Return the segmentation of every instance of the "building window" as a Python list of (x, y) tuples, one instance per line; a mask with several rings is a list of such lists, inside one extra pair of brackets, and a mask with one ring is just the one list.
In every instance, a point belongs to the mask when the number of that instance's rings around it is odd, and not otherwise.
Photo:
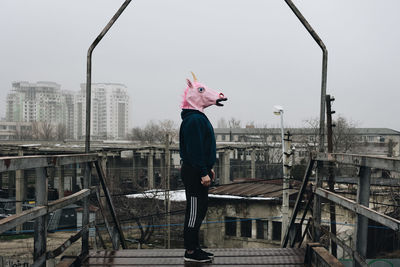
[(252, 229), (252, 221), (253, 220), (249, 219), (242, 218), (241, 221), (241, 237), (251, 237)]
[(272, 224), (272, 240), (279, 240), (279, 241), (281, 240), (281, 236), (282, 224), (281, 222), (277, 222), (273, 221)]
[(236, 236), (236, 223), (237, 218), (233, 217), (225, 217), (225, 234), (228, 236)]
[(225, 135), (222, 135), (222, 141), (225, 141), (225, 137), (226, 139)]
[(267, 239), (268, 235), (268, 221), (264, 220), (256, 220), (256, 238), (259, 239)]

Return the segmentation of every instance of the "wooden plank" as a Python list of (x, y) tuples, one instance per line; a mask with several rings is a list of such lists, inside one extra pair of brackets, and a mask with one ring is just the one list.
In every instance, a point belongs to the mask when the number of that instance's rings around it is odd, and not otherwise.
[(335, 153), (318, 153), (317, 158), (318, 161), (326, 161), (344, 164), (348, 164), (358, 166), (362, 166), (366, 167), (382, 169), (394, 171), (400, 171), (400, 160), (395, 158), (387, 157), (383, 157), (371, 156), (351, 154)]
[[(212, 264), (228, 264), (232, 265), (241, 264), (251, 265), (270, 264), (300, 264), (304, 262), (304, 257), (300, 256), (259, 256), (243, 257), (215, 256)], [(103, 264), (112, 265), (121, 265), (132, 266), (133, 264), (138, 265), (146, 265), (169, 264), (182, 264), (184, 261), (182, 256), (180, 257), (176, 257), (168, 258), (164, 257), (156, 258), (157, 257), (141, 258), (89, 258), (86, 264), (89, 265), (99, 265)]]
[(90, 189), (84, 189), (74, 194), (52, 202), (47, 206), (38, 206), (24, 211), (20, 214), (15, 214), (0, 220), (0, 233), (7, 231), (17, 226), (42, 216), (46, 214), (69, 205), (78, 201), (89, 195), (91, 191)]
[[(132, 258), (139, 257), (143, 258), (148, 257), (157, 257), (161, 258), (170, 257), (183, 257), (185, 250), (183, 249), (142, 249), (138, 250), (126, 249), (128, 250), (108, 251), (102, 251), (90, 252), (89, 257), (92, 258), (110, 258), (114, 257), (123, 258)], [(215, 256), (228, 256), (232, 257), (255, 256), (299, 256), (303, 257), (305, 253), (305, 249), (301, 248), (272, 248), (264, 249), (266, 248), (237, 249), (231, 248), (233, 249), (207, 249), (207, 251), (213, 252)]]
[(54, 250), (50, 252), (47, 253), (47, 259), (51, 259), (59, 256), (60, 255), (75, 242), (81, 238), (82, 234), (82, 230), (79, 231), (79, 232), (74, 235), (73, 235), (60, 246)]
[(68, 155), (40, 156), (30, 156), (8, 157), (0, 157), (0, 172), (12, 171), (19, 170), (30, 169), (44, 167), (53, 167), (57, 165), (64, 165), (96, 161), (98, 158), (98, 154), (90, 153), (92, 154), (76, 154)]
[(23, 211), (21, 214), (15, 214), (0, 220), (0, 234), (13, 228), (24, 223), (25, 222), (30, 221), (38, 217), (45, 215), (47, 212), (47, 207), (43, 206), (38, 206), (31, 209)]
[(50, 204), (49, 202), (48, 212), (52, 212), (58, 209), (65, 207), (78, 201), (90, 195), (91, 191), (91, 189), (83, 189), (73, 194), (63, 198), (53, 201)]
[(395, 231), (400, 231), (400, 221), (393, 218), (384, 214), (380, 213), (362, 205), (357, 204), (356, 202), (348, 199), (335, 193), (333, 193), (321, 188), (317, 188), (315, 193), (320, 196), (332, 201), (348, 209), (364, 216), (372, 220), (380, 223), (386, 226)]

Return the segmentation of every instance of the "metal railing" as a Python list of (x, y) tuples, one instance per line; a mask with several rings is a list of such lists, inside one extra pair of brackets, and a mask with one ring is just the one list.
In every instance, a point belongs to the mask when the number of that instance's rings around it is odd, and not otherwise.
[[(35, 169), (36, 174), (35, 185), (35, 207), (10, 216), (0, 220), (0, 234), (12, 229), (29, 221), (34, 220), (34, 243), (33, 258), (34, 262), (32, 266), (46, 266), (46, 260), (53, 259), (61, 254), (73, 243), (81, 238), (82, 239), (81, 258), (88, 254), (89, 248), (89, 197), (91, 193), (99, 193), (98, 188), (90, 186), (91, 169), (94, 164), (108, 204), (115, 225), (118, 231), (122, 247), (126, 248), (124, 237), (117, 217), (106, 185), (104, 172), (101, 167), (101, 160), (98, 154), (94, 153), (88, 154), (59, 155), (45, 156), (28, 156), (6, 157), (0, 157), (0, 173), (30, 169)], [(82, 229), (54, 251), (47, 251), (47, 239), (48, 217), (50, 213), (81, 200), (83, 200)], [(83, 181), (83, 189), (73, 194), (48, 203), (48, 180), (46, 168), (50, 168), (63, 166), (72, 164), (80, 164), (85, 166), (85, 173)], [(99, 199), (99, 194), (97, 194), (100, 207), (104, 210)], [(109, 227), (106, 227), (110, 234)]]
[[(400, 220), (394, 218), (369, 208), (371, 177), (371, 170), (376, 169), (400, 172), (400, 159), (385, 157), (379, 157), (362, 155), (335, 153), (319, 153), (311, 157), (293, 211), (289, 227), (285, 232), (284, 238), (282, 244), (283, 247), (294, 247), (294, 237), (296, 234), (295, 221), (302, 205), (302, 200), (312, 172), (315, 162), (320, 169), (323, 163), (327, 163), (329, 169), (335, 164), (340, 164), (351, 165), (359, 168), (359, 174), (357, 188), (357, 196), (356, 200), (352, 200), (334, 192), (334, 191), (323, 188), (322, 177), (317, 175), (313, 192), (314, 195), (318, 196), (355, 213), (356, 219), (354, 234), (354, 248), (346, 244), (342, 241), (333, 233), (320, 227), (321, 223), (321, 209), (315, 209), (315, 204), (312, 213), (313, 216), (309, 218), (313, 232), (320, 231), (324, 232), (332, 241), (341, 247), (347, 253), (352, 256), (355, 266), (369, 266), (366, 262), (368, 229), (368, 220), (373, 220), (396, 232), (400, 232)], [(309, 206), (310, 198), (307, 202), (300, 224), (302, 225)], [(318, 235), (313, 235), (314, 242), (319, 242)], [(317, 174), (321, 171), (317, 169)], [(315, 197), (313, 201), (317, 201)], [(321, 208), (321, 205), (316, 206)], [(319, 229), (314, 228), (319, 227)]]

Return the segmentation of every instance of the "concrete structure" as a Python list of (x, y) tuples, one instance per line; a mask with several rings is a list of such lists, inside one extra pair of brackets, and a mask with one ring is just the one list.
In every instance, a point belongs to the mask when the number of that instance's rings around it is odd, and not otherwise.
[(0, 121), (0, 140), (23, 140), (25, 136), (30, 135), (32, 131), (32, 123), (28, 122), (10, 122)]
[[(345, 133), (349, 136), (348, 140), (350, 147), (347, 152), (380, 156), (400, 157), (400, 131), (386, 128), (354, 128)], [(273, 163), (279, 153), (271, 151), (274, 150), (279, 150), (281, 146), (281, 128), (214, 128), (217, 143), (222, 144), (240, 144), (247, 145), (251, 144), (258, 145), (263, 145), (272, 149), (269, 154)], [(306, 128), (292, 128), (288, 129), (292, 135), (293, 144), (296, 149), (294, 157), (296, 161), (309, 156), (308, 151), (316, 148), (318, 141), (318, 129)], [(344, 152), (342, 151), (333, 151), (336, 152)], [(342, 150), (345, 148), (339, 148)]]
[[(127, 88), (124, 84), (108, 83), (94, 83), (92, 86), (92, 96), (91, 112), (92, 116), (91, 121), (91, 135), (93, 139), (124, 139), (128, 132), (129, 112), (129, 97), (127, 93)], [(75, 118), (74, 133), (74, 137), (77, 139), (83, 139), (85, 132), (85, 124), (86, 118), (85, 114), (86, 102), (86, 84), (81, 84), (81, 89), (80, 93), (76, 95), (74, 106), (75, 106), (74, 113)]]

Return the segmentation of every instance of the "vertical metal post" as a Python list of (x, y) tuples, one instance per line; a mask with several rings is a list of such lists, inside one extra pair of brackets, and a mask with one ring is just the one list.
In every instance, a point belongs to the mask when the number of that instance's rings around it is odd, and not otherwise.
[(251, 152), (251, 178), (255, 179), (256, 177), (256, 167), (255, 169), (256, 156), (255, 149), (252, 149)]
[(320, 152), (324, 152), (324, 146), (325, 124), (325, 100), (327, 80), (327, 66), (328, 52), (326, 47), (324, 43), (305, 18), (297, 8), (291, 0), (284, 0), (287, 4), (294, 13), (316, 42), (320, 47), (323, 53), (322, 64), (322, 72), (321, 87), (320, 110), (320, 115), (319, 144), (319, 148)]
[[(16, 202), (16, 214), (20, 214), (23, 211), (22, 204), (24, 197), (25, 182), (26, 180), (24, 178), (24, 170), (17, 170), (15, 173)], [(22, 230), (22, 224), (16, 227), (16, 231), (19, 232)], [(23, 156), (23, 151), (21, 150), (18, 151), (18, 156)]]
[(166, 134), (166, 138), (165, 159), (165, 164), (166, 172), (165, 170), (166, 180), (166, 184), (165, 189), (166, 195), (165, 193), (166, 200), (166, 204), (167, 210), (166, 208), (167, 220), (167, 246), (168, 250), (170, 248), (171, 238), (171, 229), (170, 225), (171, 221), (170, 212), (170, 204), (171, 206), (169, 190), (170, 190), (170, 153), (169, 146), (170, 138), (169, 134)]
[[(46, 255), (47, 245), (46, 247), (47, 231), (47, 221), (48, 215), (44, 215), (35, 219), (34, 224), (34, 261), (38, 261), (41, 257), (43, 260), (43, 255)], [(48, 202), (48, 194), (47, 185), (46, 168), (36, 168), (36, 181), (35, 185), (36, 197), (35, 195), (36, 201), (36, 206), (46, 206)], [(44, 259), (44, 263), (39, 265), (45, 267), (46, 263)]]
[[(368, 218), (365, 217), (357, 213), (356, 221), (355, 238), (354, 240), (356, 249), (360, 256), (366, 258), (367, 247), (368, 233)], [(360, 167), (360, 176), (358, 184), (357, 195), (357, 203), (367, 207), (369, 207), (370, 190), (370, 186), (371, 168), (367, 167)], [(353, 261), (356, 267), (361, 266), (357, 261)]]
[[(85, 197), (83, 200), (83, 204), (82, 223), (82, 255), (87, 255), (89, 251), (89, 228), (88, 230), (89, 222), (89, 197)], [(85, 167), (85, 173), (83, 181), (83, 189), (87, 189), (90, 187), (91, 171), (91, 164), (86, 162)]]
[[(289, 159), (291, 142), (290, 135), (289, 131), (285, 134), (285, 138), (282, 140), (283, 146), (283, 172), (283, 181), (282, 204), (282, 238), (281, 240), (283, 244), (284, 238), (285, 238), (284, 233), (286, 233), (289, 226), (289, 190), (290, 186), (289, 165)], [(282, 122), (282, 131), (283, 129), (283, 120)], [(283, 114), (281, 114), (281, 119), (283, 116)]]
[[(328, 149), (328, 153), (333, 153), (333, 133), (332, 114), (334, 113), (331, 109), (331, 100), (332, 100), (330, 95), (326, 95), (326, 99), (327, 125), (327, 137)], [(330, 215), (330, 221), (331, 221), (330, 225), (331, 233), (336, 236), (336, 219), (335, 202), (330, 201), (329, 205)], [(335, 179), (334, 174), (334, 169), (333, 164), (330, 161), (328, 171), (328, 179), (329, 191), (334, 192)], [(332, 238), (331, 241), (331, 249), (333, 257), (337, 257), (337, 245)]]
[(154, 177), (154, 172), (153, 159), (154, 151), (151, 149), (150, 148), (148, 155), (148, 169), (147, 173), (148, 183), (148, 188), (151, 189), (155, 188)]
[(91, 111), (91, 75), (92, 59), (92, 55), (93, 51), (97, 45), (102, 39), (122, 13), (132, 0), (126, 0), (118, 10), (109, 22), (102, 31), (92, 43), (88, 50), (87, 57), (87, 62), (86, 85), (86, 121), (85, 144), (85, 152), (89, 154), (90, 148), (90, 133)]
[[(327, 68), (328, 52), (326, 46), (304, 17), (291, 0), (284, 0), (290, 8), (320, 47), (323, 53), (322, 62), (322, 73), (321, 86), (320, 109), (320, 116), (319, 139), (319, 151), (322, 152), (324, 151), (325, 123), (325, 102), (327, 79)], [(315, 196), (314, 206), (313, 210), (314, 218), (314, 225), (313, 229), (314, 241), (318, 242), (320, 238), (321, 211), (321, 200), (320, 196)], [(319, 161), (317, 164), (316, 184), (316, 188), (320, 187), (322, 183), (320, 175), (321, 173), (321, 164)]]

